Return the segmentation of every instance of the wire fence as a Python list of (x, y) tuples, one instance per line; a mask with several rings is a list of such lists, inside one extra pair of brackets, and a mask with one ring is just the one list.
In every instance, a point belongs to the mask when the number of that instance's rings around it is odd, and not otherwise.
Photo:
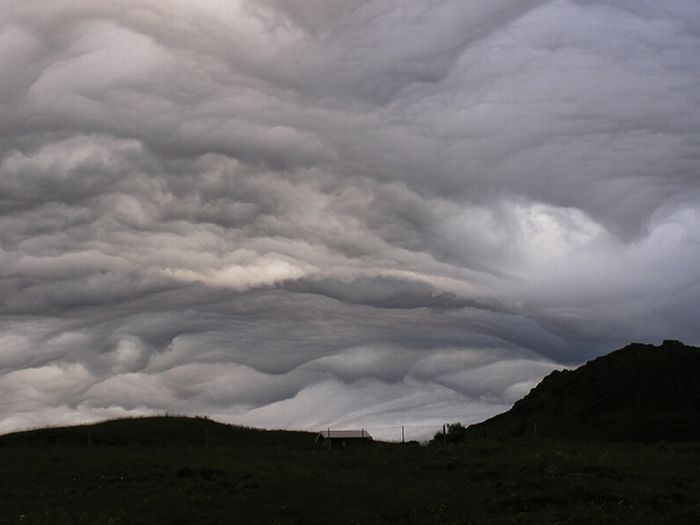
[[(358, 437), (358, 432), (364, 439), (368, 437), (375, 441), (394, 443), (406, 443), (417, 442), (423, 444), (435, 438), (441, 438), (448, 430), (450, 423), (442, 424), (412, 425), (363, 426), (355, 424), (339, 425), (332, 425), (328, 427), (314, 429), (310, 428), (305, 430), (313, 435), (317, 432), (328, 437), (345, 436), (346, 440), (350, 436)], [(85, 425), (84, 434), (76, 429), (64, 436), (60, 428), (53, 430), (47, 429), (47, 446), (51, 449), (57, 445), (70, 444), (91, 447), (96, 444), (104, 444), (106, 432), (90, 425)], [(197, 432), (179, 436), (175, 441), (181, 444), (189, 442), (189, 446), (209, 448), (210, 444), (210, 429), (204, 429), (201, 434)], [(131, 437), (137, 441), (139, 440), (139, 432), (137, 431)], [(215, 437), (215, 443), (221, 442), (221, 438)], [(146, 435), (147, 440), (152, 441), (152, 436)], [(110, 443), (114, 440), (110, 438), (106, 440)]]
[(370, 426), (364, 426), (360, 427), (352, 426), (332, 426), (318, 430), (322, 432), (345, 431), (350, 430), (363, 431), (375, 440), (380, 441), (397, 443), (406, 442), (417, 442), (422, 443), (430, 440), (438, 434), (442, 433), (446, 430), (448, 424), (419, 425)]

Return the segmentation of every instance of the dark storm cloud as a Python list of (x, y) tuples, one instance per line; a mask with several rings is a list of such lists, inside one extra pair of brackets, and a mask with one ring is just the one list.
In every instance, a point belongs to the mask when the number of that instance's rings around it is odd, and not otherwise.
[(494, 307), (485, 303), (481, 304), (475, 299), (464, 298), (445, 292), (441, 292), (424, 282), (407, 280), (394, 277), (359, 277), (347, 281), (324, 278), (315, 280), (305, 279), (294, 280), (283, 283), (284, 288), (293, 292), (302, 293), (318, 294), (348, 303), (374, 306), (379, 308), (398, 309), (433, 308), (438, 309), (458, 309), (472, 307), (489, 309)]
[[(395, 0), (372, 2), (335, 2), (273, 1), (267, 3), (286, 15), (290, 23), (302, 29), (310, 38), (296, 41), (288, 52), (296, 59), (293, 68), (285, 68), (285, 73), (296, 84), (323, 94), (355, 98), (377, 104), (388, 104), (402, 91), (415, 85), (439, 83), (448, 74), (467, 46), (499, 29), (544, 1), (540, 0), (515, 2), (508, 0), (472, 3), (469, 9), (460, 9), (456, 2), (444, 1), (434, 2), (430, 5), (408, 4)], [(335, 70), (333, 75), (327, 74), (329, 68)]]
[(446, 420), (476, 421), (508, 406), (552, 368), (572, 365), (633, 340), (654, 341), (669, 337), (700, 343), (694, 316), (700, 281), (700, 114), (699, 9), (694, 2), (530, 1), (441, 0), (420, 5), (392, 0), (233, 2), (0, 1), (0, 431), (30, 425), (163, 411), (210, 415), (247, 424), (289, 426), (442, 424)]

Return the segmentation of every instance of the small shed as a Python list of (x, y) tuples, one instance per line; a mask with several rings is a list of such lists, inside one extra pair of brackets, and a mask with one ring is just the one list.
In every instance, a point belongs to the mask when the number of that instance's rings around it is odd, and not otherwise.
[(316, 441), (318, 444), (327, 443), (330, 445), (338, 444), (343, 446), (347, 446), (354, 443), (366, 443), (373, 440), (372, 436), (364, 429), (356, 430), (337, 430), (327, 429), (319, 432), (316, 437)]

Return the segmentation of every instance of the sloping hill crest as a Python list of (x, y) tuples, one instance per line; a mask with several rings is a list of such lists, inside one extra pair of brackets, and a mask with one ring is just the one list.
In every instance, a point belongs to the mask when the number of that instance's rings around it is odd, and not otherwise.
[(508, 411), (486, 421), (469, 427), (468, 432), (471, 436), (499, 438), (540, 438), (629, 442), (700, 441), (700, 348), (686, 345), (676, 340), (666, 340), (659, 346), (635, 343), (589, 362), (575, 370), (557, 371), (551, 373)]
[(289, 446), (306, 446), (313, 441), (313, 434), (307, 432), (257, 429), (225, 424), (203, 417), (165, 416), (151, 416), (110, 420), (97, 423), (74, 426), (36, 429), (12, 433), (0, 436), (0, 446), (49, 446), (66, 447), (103, 446), (122, 447), (126, 446), (195, 448), (212, 447), (277, 445), (282, 444)]

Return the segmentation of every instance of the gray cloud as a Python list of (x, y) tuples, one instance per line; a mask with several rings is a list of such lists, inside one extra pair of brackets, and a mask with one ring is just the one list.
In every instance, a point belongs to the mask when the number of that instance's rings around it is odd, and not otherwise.
[(697, 7), (693, 2), (529, 1), (442, 0), (419, 6), (391, 0), (222, 2), (30, 1), (0, 4), (0, 367), (0, 432), (28, 426), (162, 411), (209, 415), (244, 424), (301, 428), (350, 424), (386, 430), (402, 424), (428, 428), (448, 420), (477, 421), (507, 407), (553, 368), (573, 365), (634, 340), (653, 341), (671, 337), (700, 344), (694, 313), (700, 295), (699, 80)]

